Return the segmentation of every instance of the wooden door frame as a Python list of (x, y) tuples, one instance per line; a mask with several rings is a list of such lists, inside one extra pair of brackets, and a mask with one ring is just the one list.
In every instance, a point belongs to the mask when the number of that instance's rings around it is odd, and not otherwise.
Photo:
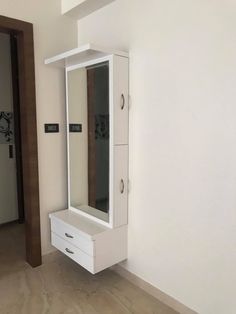
[(22, 161), (23, 184), (25, 219), (26, 256), (26, 260), (31, 266), (35, 267), (41, 265), (42, 261), (41, 250), (40, 219), (39, 192), (38, 165), (37, 125), (36, 120), (36, 106), (35, 83), (34, 47), (33, 34), (33, 24), (3, 16), (0, 16), (0, 32), (8, 33), (15, 36), (17, 40), (18, 61), (19, 81), (19, 102), (21, 137)]

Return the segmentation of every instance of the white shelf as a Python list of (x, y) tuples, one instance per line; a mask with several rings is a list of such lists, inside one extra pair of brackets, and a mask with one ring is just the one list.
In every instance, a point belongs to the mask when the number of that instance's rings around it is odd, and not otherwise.
[(128, 54), (129, 53), (110, 49), (105, 49), (90, 43), (80, 47), (70, 50), (49, 58), (45, 60), (45, 64), (52, 64), (55, 66), (64, 68), (65, 67), (70, 66), (81, 63), (100, 58), (105, 57), (109, 55), (116, 55), (128, 58)]
[(80, 19), (103, 7), (116, 0), (67, 0), (62, 0), (62, 14), (65, 15), (69, 16), (76, 19)]

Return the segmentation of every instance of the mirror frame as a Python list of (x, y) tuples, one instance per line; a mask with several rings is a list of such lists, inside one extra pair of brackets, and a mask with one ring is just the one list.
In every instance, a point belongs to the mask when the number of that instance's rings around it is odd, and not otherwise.
[[(79, 63), (75, 65), (65, 67), (66, 94), (66, 139), (67, 143), (66, 147), (67, 151), (67, 182), (68, 204), (68, 209), (78, 213), (85, 217), (89, 218), (91, 220), (99, 223), (110, 228), (113, 228), (113, 224), (114, 198), (113, 194), (114, 190), (113, 177), (114, 179), (114, 155), (113, 150), (114, 144), (113, 133), (113, 119), (114, 115), (113, 102), (113, 79), (112, 81), (113, 73), (113, 54), (105, 57), (99, 58), (89, 61), (83, 63)], [(69, 112), (68, 108), (69, 104), (68, 97), (68, 72), (78, 69), (98, 64), (103, 62), (108, 62), (109, 66), (109, 135), (110, 133), (109, 140), (109, 213), (108, 211), (109, 218), (108, 222), (105, 221), (87, 213), (75, 207), (71, 206), (70, 197), (70, 159), (69, 152), (70, 154), (69, 146), (70, 148), (69, 129)]]

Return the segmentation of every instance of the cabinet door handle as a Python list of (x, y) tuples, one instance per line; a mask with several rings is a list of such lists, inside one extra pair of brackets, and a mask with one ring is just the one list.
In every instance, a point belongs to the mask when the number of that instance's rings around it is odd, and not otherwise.
[(122, 111), (124, 109), (125, 105), (125, 97), (123, 93), (121, 96), (121, 105), (120, 106)]
[(124, 193), (125, 183), (124, 185), (124, 181), (125, 180), (121, 179), (120, 184), (120, 193), (123, 194)]
[(65, 236), (68, 238), (73, 238), (71, 239), (75, 238), (71, 235), (67, 233), (65, 233)]
[(70, 254), (74, 254), (74, 252), (68, 249), (68, 248), (64, 249), (66, 250), (66, 252)]

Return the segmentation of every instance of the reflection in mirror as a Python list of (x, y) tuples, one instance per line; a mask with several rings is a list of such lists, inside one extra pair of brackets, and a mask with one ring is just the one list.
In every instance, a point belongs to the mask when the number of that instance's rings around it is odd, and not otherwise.
[(72, 70), (67, 73), (68, 93), (69, 148), (69, 169), (70, 205), (107, 222), (109, 221), (109, 66), (107, 62), (84, 68)]

